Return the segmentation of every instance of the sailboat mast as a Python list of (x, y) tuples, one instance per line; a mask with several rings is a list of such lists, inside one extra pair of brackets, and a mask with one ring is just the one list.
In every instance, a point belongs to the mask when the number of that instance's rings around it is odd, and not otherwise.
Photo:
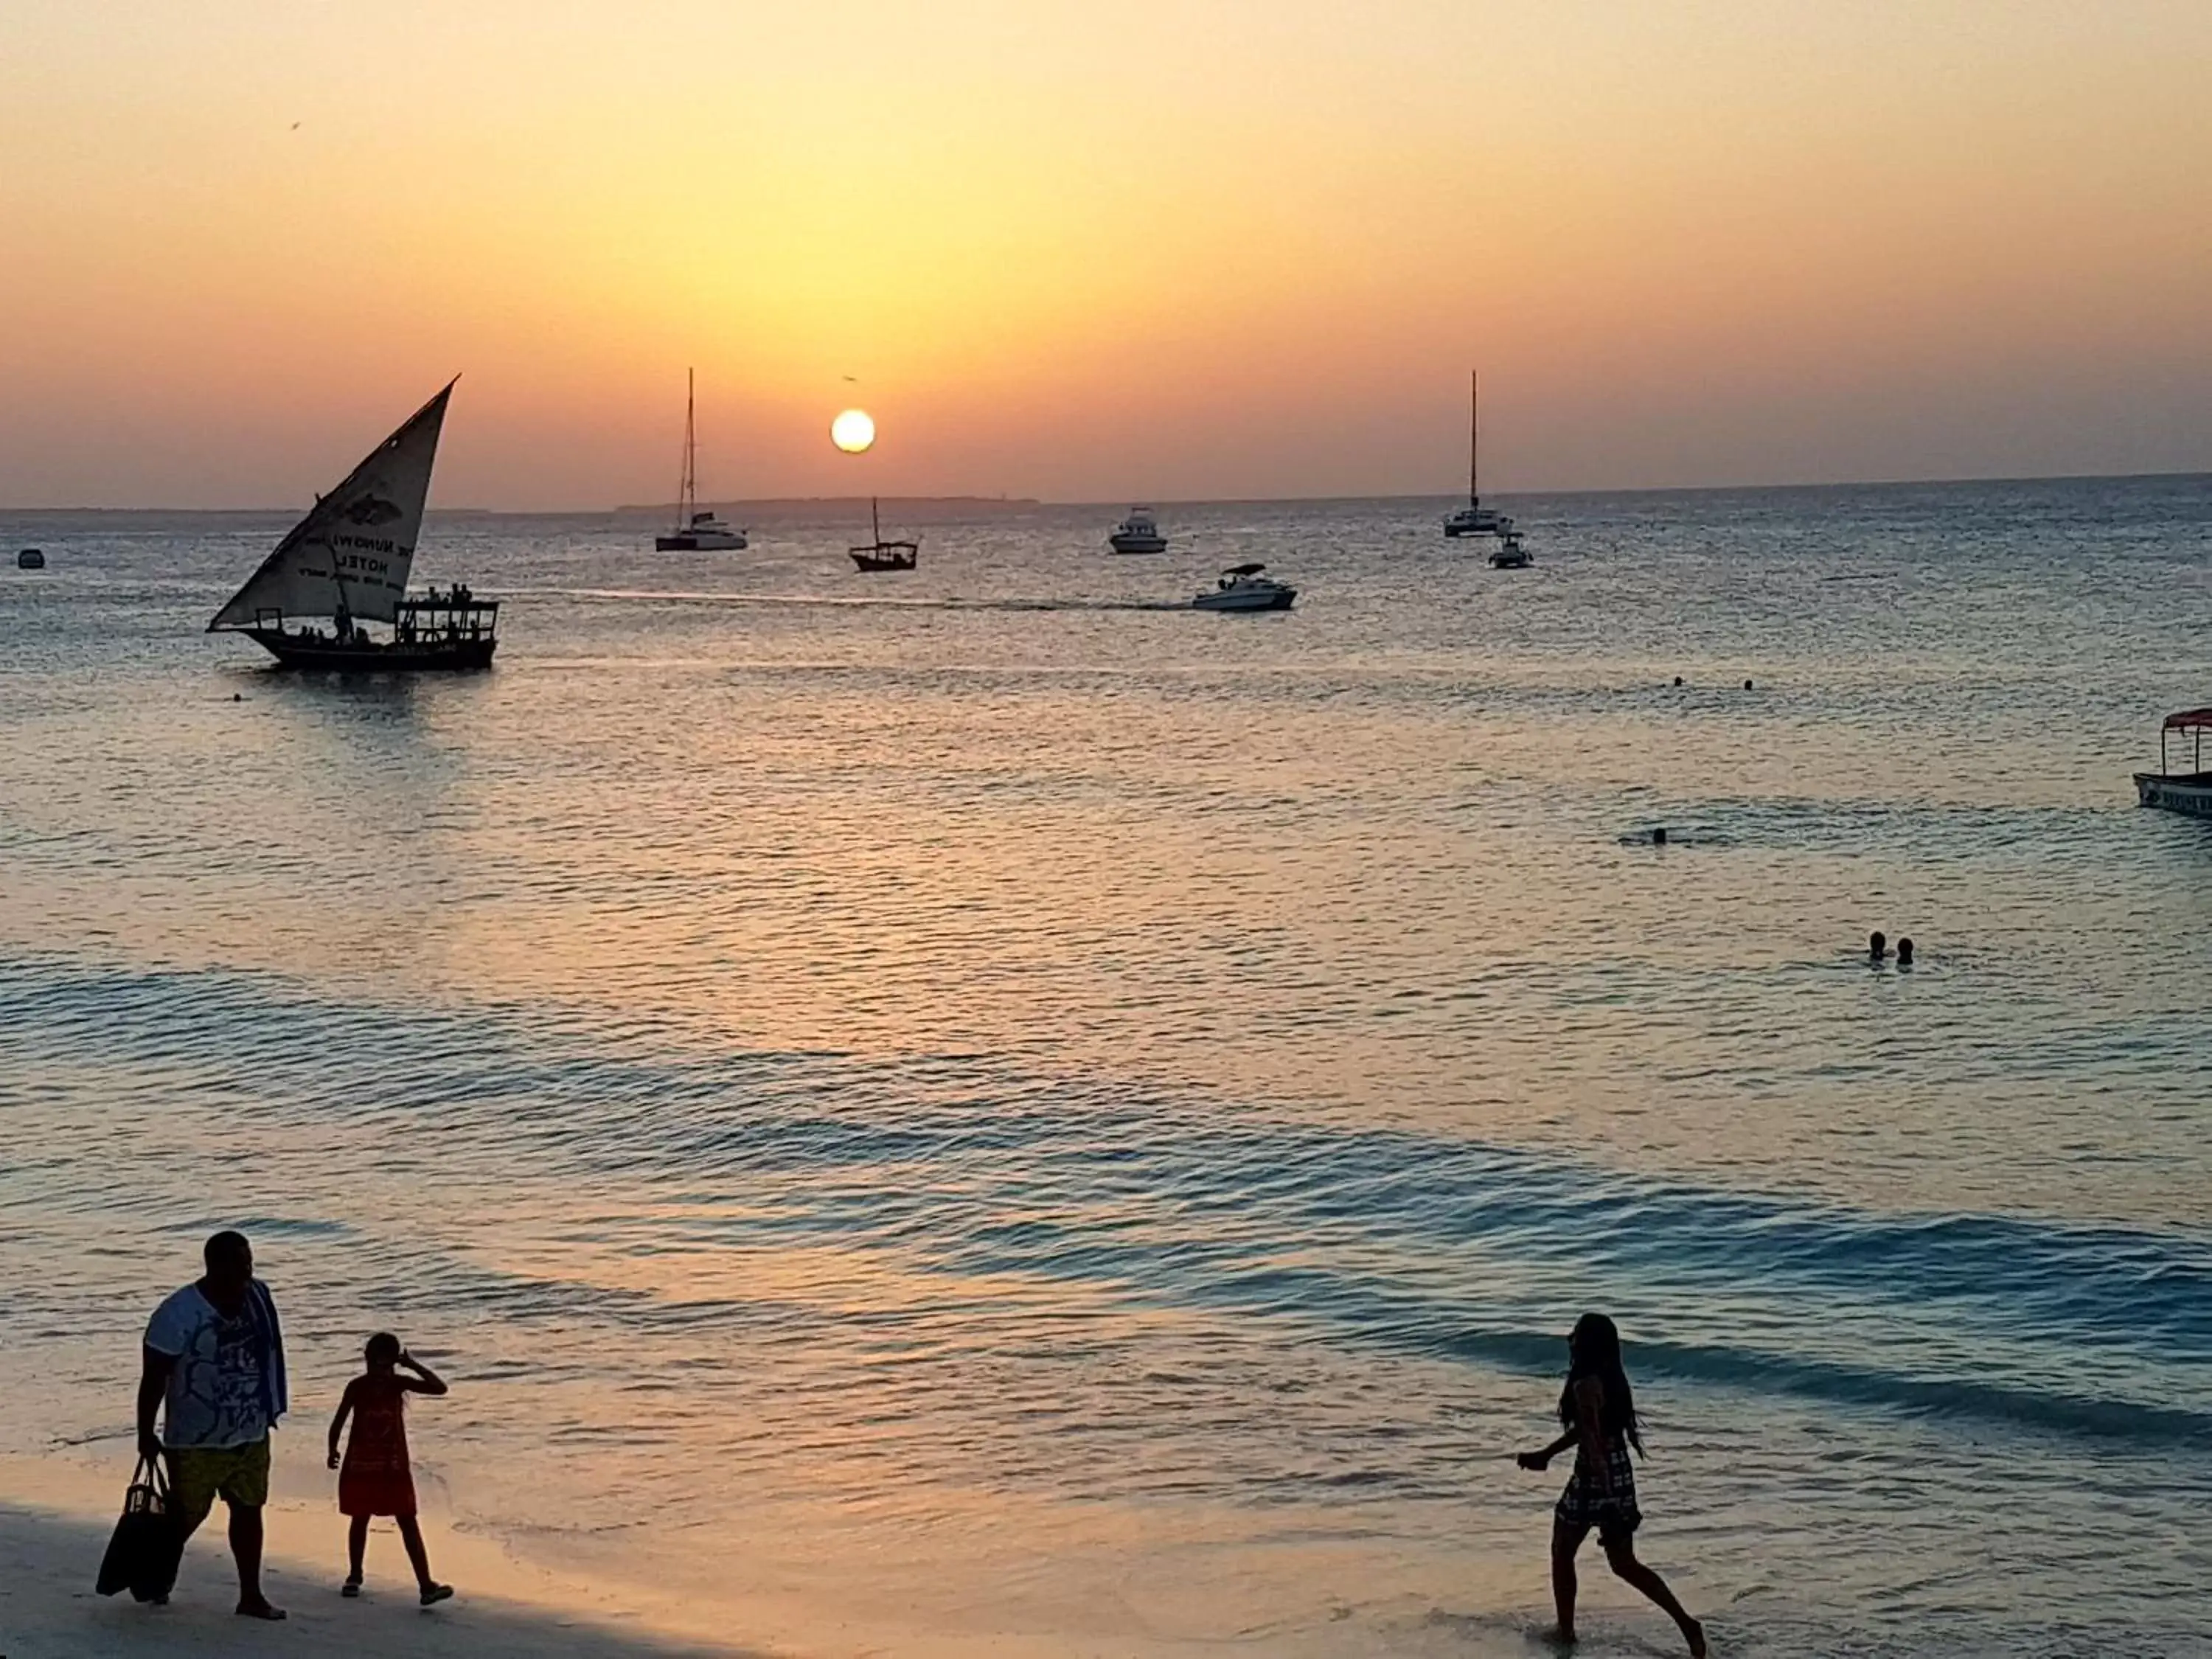
[(1470, 455), (1470, 507), (1479, 507), (1479, 371), (1473, 371), (1471, 374)]
[(689, 526), (696, 509), (696, 368), (687, 368), (687, 413), (682, 477), (679, 488), (679, 528)]
[(872, 528), (872, 539), (879, 550), (883, 540), (880, 534), (878, 498), (872, 495), (871, 502)]

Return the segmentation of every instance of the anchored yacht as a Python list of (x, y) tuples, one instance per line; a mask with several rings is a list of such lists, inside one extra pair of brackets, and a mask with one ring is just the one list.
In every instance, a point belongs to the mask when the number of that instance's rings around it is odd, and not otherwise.
[(1472, 535), (1504, 535), (1514, 530), (1513, 518), (1482, 504), (1479, 490), (1479, 371), (1471, 376), (1470, 462), (1469, 504), (1452, 513), (1443, 524), (1446, 537), (1455, 538)]
[(657, 551), (743, 550), (749, 545), (746, 531), (726, 524), (713, 511), (698, 509), (696, 497), (696, 388), (694, 371), (687, 370), (687, 410), (678, 522), (669, 533), (655, 536)]

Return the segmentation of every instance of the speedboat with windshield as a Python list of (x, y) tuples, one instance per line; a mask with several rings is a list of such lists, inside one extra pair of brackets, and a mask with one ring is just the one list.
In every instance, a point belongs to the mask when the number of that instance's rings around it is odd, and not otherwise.
[(1528, 552), (1520, 532), (1509, 529), (1501, 533), (1498, 546), (1489, 555), (1488, 562), (1493, 568), (1516, 569), (1529, 568), (1533, 562), (1532, 556)]
[(1109, 548), (1116, 554), (1139, 555), (1161, 554), (1168, 550), (1168, 539), (1158, 529), (1155, 517), (1149, 508), (1134, 507), (1109, 537)]
[(1291, 609), (1297, 593), (1295, 587), (1265, 575), (1263, 563), (1251, 562), (1232, 567), (1223, 572), (1213, 589), (1200, 592), (1191, 601), (1194, 609), (1220, 612), (1254, 612)]

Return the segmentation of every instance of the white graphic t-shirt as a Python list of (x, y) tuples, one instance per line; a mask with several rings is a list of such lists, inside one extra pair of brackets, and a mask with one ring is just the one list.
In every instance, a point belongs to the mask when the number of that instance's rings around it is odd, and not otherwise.
[(188, 1285), (167, 1298), (152, 1316), (143, 1340), (149, 1349), (177, 1358), (167, 1389), (163, 1443), (169, 1448), (225, 1448), (252, 1444), (267, 1436), (270, 1425), (264, 1402), (260, 1338), (247, 1302), (234, 1318), (225, 1318), (193, 1285)]

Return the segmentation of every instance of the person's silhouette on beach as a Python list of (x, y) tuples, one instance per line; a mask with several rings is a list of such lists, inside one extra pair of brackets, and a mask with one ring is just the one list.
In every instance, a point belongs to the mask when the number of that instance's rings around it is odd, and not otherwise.
[(1660, 1575), (1634, 1555), (1633, 1534), (1640, 1523), (1631, 1450), (1643, 1451), (1632, 1391), (1623, 1369), (1618, 1331), (1609, 1317), (1591, 1312), (1582, 1316), (1569, 1338), (1571, 1365), (1557, 1411), (1565, 1432), (1540, 1449), (1518, 1455), (1522, 1468), (1541, 1472), (1557, 1454), (1573, 1447), (1577, 1453), (1574, 1473), (1555, 1508), (1552, 1548), (1552, 1573), (1558, 1621), (1554, 1637), (1562, 1645), (1574, 1643), (1577, 1579), (1574, 1558), (1591, 1529), (1596, 1529), (1611, 1570), (1674, 1620), (1695, 1659), (1703, 1659), (1707, 1649), (1702, 1625), (1686, 1613)]
[(137, 1437), (140, 1456), (167, 1468), (173, 1512), (185, 1537), (198, 1528), (220, 1495), (228, 1509), (228, 1540), (240, 1583), (239, 1615), (271, 1620), (286, 1618), (264, 1595), (260, 1577), (270, 1458), (270, 1431), (289, 1407), (282, 1337), (272, 1297), (254, 1275), (251, 1245), (243, 1235), (226, 1231), (212, 1236), (204, 1248), (204, 1276), (167, 1297), (153, 1315), (144, 1334), (137, 1407)]
[[(338, 1499), (341, 1512), (349, 1517), (349, 1571), (340, 1593), (349, 1599), (360, 1595), (370, 1518), (382, 1515), (394, 1519), (417, 1580), (420, 1602), (426, 1607), (453, 1596), (453, 1589), (433, 1579), (419, 1527), (404, 1412), (406, 1394), (444, 1395), (448, 1386), (426, 1366), (405, 1352), (395, 1335), (379, 1332), (364, 1346), (365, 1371), (347, 1386), (329, 1432), (328, 1465), (339, 1471)], [(350, 1416), (353, 1425), (341, 1459), (340, 1439)]]

